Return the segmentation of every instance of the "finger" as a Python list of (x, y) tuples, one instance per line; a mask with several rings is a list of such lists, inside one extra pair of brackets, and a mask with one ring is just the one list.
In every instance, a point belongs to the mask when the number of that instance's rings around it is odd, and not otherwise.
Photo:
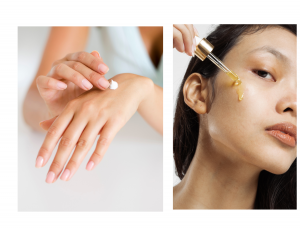
[(43, 77), (42, 75), (37, 77), (36, 81), (38, 89), (48, 89), (59, 90), (63, 90), (67, 88), (67, 84), (66, 84), (63, 82), (53, 78), (52, 77), (44, 76)]
[(57, 152), (50, 167), (46, 178), (46, 182), (49, 183), (54, 183), (57, 179), (62, 171), (69, 157), (79, 138), (82, 132), (87, 124), (87, 121), (82, 117), (78, 116), (74, 116), (74, 118), (65, 131), (63, 135), (59, 144)]
[(84, 76), (67, 65), (63, 62), (52, 67), (52, 68), (48, 74), (46, 75), (48, 76), (52, 76), (53, 78), (60, 79), (64, 79), (72, 82), (76, 85), (84, 90), (90, 90), (93, 86)]
[(101, 60), (93, 56), (92, 54), (82, 51), (83, 52), (72, 53), (67, 55), (66, 57), (68, 61), (76, 61), (81, 63), (92, 69), (97, 72), (98, 72), (103, 75), (107, 73), (109, 69), (105, 63)]
[(198, 31), (194, 25), (193, 26), (195, 35), (199, 37), (200, 37)]
[(91, 52), (91, 53), (94, 57), (102, 59), (99, 53), (99, 52), (94, 50), (94, 51)]
[(185, 24), (185, 26), (189, 31), (193, 39), (195, 36), (194, 28), (192, 24)]
[(67, 181), (71, 179), (78, 169), (88, 152), (91, 148), (97, 137), (98, 133), (103, 126), (106, 120), (102, 117), (98, 120), (94, 122), (89, 122), (88, 124), (82, 133), (77, 143), (75, 150), (66, 167), (63, 173), (60, 178), (62, 180)]
[(123, 125), (123, 123), (113, 120), (111, 120), (106, 123), (103, 127), (100, 133), (100, 136), (97, 142), (96, 148), (89, 161), (86, 167), (86, 169), (90, 171), (91, 170), (100, 163), (111, 142), (117, 133)]
[(56, 119), (58, 116), (56, 116), (48, 120), (42, 121), (39, 123), (39, 126), (43, 129), (47, 131)]
[(190, 32), (186, 26), (181, 24), (174, 24), (174, 27), (179, 30), (182, 34), (182, 36), (185, 48), (185, 53), (192, 56), (193, 54), (192, 50), (193, 40), (192, 36)]
[(192, 43), (193, 41), (192, 48), (192, 56), (194, 56), (194, 52), (196, 48), (196, 45), (195, 32), (192, 24), (185, 24), (185, 25), (188, 29), (192, 37)]
[(180, 31), (173, 27), (173, 49), (174, 47), (180, 52), (185, 52), (185, 49), (183, 41), (182, 35)]
[(82, 75), (90, 82), (95, 86), (99, 88), (100, 89), (104, 90), (108, 88), (110, 84), (109, 83), (105, 78), (104, 76), (99, 74), (99, 73), (92, 70), (83, 64), (79, 62), (73, 61), (65, 61), (64, 63)]
[(45, 138), (43, 143), (38, 153), (38, 155), (36, 161), (36, 167), (39, 168), (44, 166), (48, 161), (55, 147), (64, 131), (65, 130), (72, 119), (73, 115), (73, 111), (64, 111), (53, 123), (50, 127)]

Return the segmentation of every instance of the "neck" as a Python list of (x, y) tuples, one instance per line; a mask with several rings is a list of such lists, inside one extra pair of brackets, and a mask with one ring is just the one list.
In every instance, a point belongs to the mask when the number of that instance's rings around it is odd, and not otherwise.
[(240, 159), (233, 157), (239, 157), (223, 145), (209, 139), (202, 139), (200, 134), (196, 151), (193, 159), (183, 180), (174, 189), (174, 208), (221, 209), (253, 209), (255, 201), (259, 174), (261, 170), (254, 166)]

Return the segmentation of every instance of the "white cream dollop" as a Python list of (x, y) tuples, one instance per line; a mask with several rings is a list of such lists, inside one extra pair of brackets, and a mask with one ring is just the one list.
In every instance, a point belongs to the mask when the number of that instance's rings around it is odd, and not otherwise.
[(118, 88), (118, 83), (112, 80), (111, 80), (109, 88), (114, 90)]

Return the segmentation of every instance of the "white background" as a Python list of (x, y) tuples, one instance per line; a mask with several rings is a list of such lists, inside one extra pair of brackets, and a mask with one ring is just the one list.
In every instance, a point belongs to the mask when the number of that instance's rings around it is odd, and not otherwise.
[[(172, 147), (173, 85), (172, 23), (216, 24), (223, 23), (299, 23), (299, 1), (230, 1), (155, 1), (73, 1), (65, 2), (54, 0), (48, 2), (42, 1), (1, 1), (0, 9), (1, 25), (0, 49), (1, 78), (0, 104), (1, 108), (0, 135), (1, 144), (0, 149), (0, 227), (1, 231), (110, 231), (244, 231), (299, 231), (300, 217), (299, 211), (276, 211), (216, 210), (172, 211), (172, 203), (173, 170)], [(17, 80), (18, 76), (17, 53), (17, 26), (90, 25), (88, 26), (111, 25), (119, 26), (127, 25), (135, 26), (137, 25), (164, 26), (164, 114), (163, 199), (163, 212), (145, 213), (136, 212), (132, 213), (113, 213), (101, 212), (59, 213), (55, 212), (43, 213), (38, 212), (30, 213), (17, 212), (18, 200), (17, 190), (18, 174), (18, 153), (17, 149), (18, 139), (17, 119), (18, 111), (18, 103)]]

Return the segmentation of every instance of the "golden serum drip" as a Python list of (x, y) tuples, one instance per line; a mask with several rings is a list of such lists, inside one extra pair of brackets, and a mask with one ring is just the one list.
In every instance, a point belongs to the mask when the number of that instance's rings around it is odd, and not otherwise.
[(207, 58), (206, 57), (229, 76), (233, 81), (233, 87), (235, 87), (237, 92), (239, 101), (243, 100), (244, 94), (241, 81), (237, 74), (236, 74), (226, 67), (224, 63), (215, 56), (212, 52), (212, 51), (214, 47), (209, 41), (204, 38), (201, 40), (199, 37), (195, 36), (197, 45), (195, 51), (194, 51), (196, 56), (202, 61), (203, 61)]

